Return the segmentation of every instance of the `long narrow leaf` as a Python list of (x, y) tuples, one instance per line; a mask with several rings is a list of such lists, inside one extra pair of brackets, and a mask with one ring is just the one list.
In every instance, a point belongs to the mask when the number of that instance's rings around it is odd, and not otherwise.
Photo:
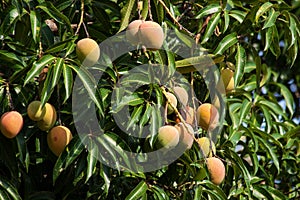
[(148, 188), (147, 183), (146, 185), (145, 181), (141, 181), (130, 193), (125, 199), (126, 200), (137, 200), (139, 199), (147, 192)]
[(49, 55), (44, 55), (41, 59), (33, 63), (33, 65), (27, 74), (26, 79), (25, 77), (24, 85), (25, 85), (30, 81), (36, 76), (41, 73), (42, 69), (47, 65), (54, 61), (55, 59), (55, 57), (51, 55), (47, 54)]
[(235, 33), (232, 33), (224, 37), (219, 44), (214, 52), (214, 54), (218, 54), (222, 55), (225, 51), (238, 42), (237, 35), (237, 33), (233, 32)]

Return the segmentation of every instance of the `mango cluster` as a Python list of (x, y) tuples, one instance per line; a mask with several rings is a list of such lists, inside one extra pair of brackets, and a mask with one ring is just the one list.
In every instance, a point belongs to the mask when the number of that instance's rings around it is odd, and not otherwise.
[(49, 103), (46, 103), (43, 107), (41, 102), (39, 101), (33, 101), (28, 105), (27, 110), (27, 112), (28, 116), (31, 120), (36, 121), (37, 125), (38, 128), (43, 131), (48, 131), (47, 136), (47, 143), (50, 150), (57, 156), (59, 156), (63, 151), (70, 141), (71, 141), (72, 137), (71, 131), (66, 127), (61, 125), (57, 126), (54, 126), (57, 119), (57, 113), (55, 107)]
[(164, 39), (164, 33), (162, 28), (158, 23), (151, 21), (137, 20), (133, 20), (128, 26), (126, 32), (126, 37), (129, 42), (134, 45), (136, 45), (140, 44), (146, 47), (146, 49), (152, 50), (156, 50), (160, 49), (163, 43)]
[(57, 119), (57, 113), (55, 107), (49, 103), (46, 103), (43, 107), (42, 104), (40, 101), (33, 101), (28, 105), (27, 110), (28, 117), (32, 120), (37, 122), (37, 126), (40, 130), (45, 131), (47, 131), (53, 127)]
[(166, 97), (167, 101), (166, 108), (168, 116), (173, 113), (179, 104), (184, 108), (184, 114), (183, 118), (184, 122), (180, 121), (176, 121), (175, 126), (167, 125), (160, 127), (158, 131), (157, 142), (159, 148), (163, 147), (167, 149), (177, 148), (179, 144), (180, 145), (184, 145), (185, 148), (188, 149), (192, 148), (193, 142), (196, 141), (201, 154), (204, 159), (205, 159), (209, 175), (212, 182), (217, 185), (221, 184), (225, 177), (225, 166), (221, 160), (216, 157), (216, 148), (214, 143), (211, 139), (207, 137), (195, 138), (194, 133), (195, 132), (193, 127), (198, 126), (203, 130), (209, 132), (214, 130), (218, 126), (219, 120), (219, 113), (217, 107), (210, 103), (204, 103), (200, 105), (197, 109), (189, 106), (189, 96), (187, 91), (182, 87), (177, 86), (173, 88), (172, 92), (166, 92)]

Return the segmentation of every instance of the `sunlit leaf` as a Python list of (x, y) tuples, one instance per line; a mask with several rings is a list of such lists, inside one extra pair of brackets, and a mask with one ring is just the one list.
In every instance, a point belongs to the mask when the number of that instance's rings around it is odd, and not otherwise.
[(36, 76), (40, 74), (43, 68), (47, 66), (47, 65), (52, 63), (55, 59), (55, 57), (51, 55), (48, 54), (43, 56), (42, 55), (41, 59), (35, 62), (34, 62), (25, 79), (24, 84), (25, 85), (30, 81)]
[(237, 35), (235, 32), (232, 33), (226, 36), (222, 39), (214, 52), (214, 54), (218, 54), (222, 55), (226, 50), (238, 42)]
[(202, 9), (200, 11), (196, 16), (195, 18), (198, 19), (200, 19), (204, 17), (205, 16), (218, 12), (221, 10), (221, 6), (218, 4), (212, 4), (208, 5), (207, 7), (205, 7)]
[(259, 18), (267, 12), (273, 5), (272, 3), (268, 2), (265, 3), (260, 7), (256, 13), (255, 20), (257, 22)]
[(220, 15), (222, 14), (219, 13), (217, 13), (211, 17), (207, 25), (206, 30), (202, 39), (201, 45), (202, 44), (203, 44), (207, 42), (213, 34), (218, 24), (220, 19)]
[(130, 193), (125, 199), (126, 200), (137, 200), (141, 198), (146, 192), (148, 189), (148, 187), (146, 183), (144, 182), (146, 181), (141, 181)]

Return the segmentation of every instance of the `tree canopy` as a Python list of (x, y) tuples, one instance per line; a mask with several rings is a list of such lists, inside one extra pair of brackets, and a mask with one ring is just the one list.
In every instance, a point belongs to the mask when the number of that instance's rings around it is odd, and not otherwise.
[[(212, 1), (148, 0), (110, 0), (102, 1), (56, 0), (50, 1), (2, 0), (0, 9), (0, 115), (13, 110), (19, 112), (23, 118), (22, 128), (16, 137), (10, 139), (0, 133), (0, 198), (5, 200), (14, 199), (235, 199), (298, 199), (300, 195), (300, 92), (300, 61), (298, 52), (300, 44), (300, 2), (296, 0), (286, 1), (244, 1), (228, 0)], [(180, 121), (186, 129), (190, 123), (193, 144), (188, 150), (178, 145), (159, 152), (157, 143), (164, 144), (165, 140), (158, 136), (163, 125), (178, 126)], [(149, 40), (157, 42), (159, 37), (156, 32), (140, 32), (136, 35), (137, 45), (126, 42), (127, 27), (134, 20), (154, 21), (163, 29), (164, 39), (162, 48), (148, 46)], [(207, 155), (217, 158), (225, 165), (225, 178), (220, 184), (216, 183), (204, 151), (198, 139), (202, 137), (208, 137), (215, 147), (210, 143)], [(76, 44), (85, 37), (96, 41), (100, 48), (100, 57), (92, 64), (79, 56)], [(216, 128), (200, 123), (197, 108), (206, 103), (213, 104), (217, 109), (218, 119)], [(40, 101), (42, 107), (52, 110), (51, 116), (41, 117), (35, 121), (29, 116), (28, 105), (34, 101)], [(51, 128), (60, 125), (69, 128), (72, 138), (68, 132), (63, 140), (68, 145), (60, 150), (48, 143), (52, 136), (54, 146), (58, 137)], [(175, 87), (183, 88), (188, 94), (186, 103), (176, 91)], [(174, 94), (178, 105), (171, 104), (172, 98), (168, 93)], [(231, 75), (233, 79), (225, 81), (221, 74), (225, 71), (227, 79)], [(2, 119), (1, 131), (5, 133), (6, 127)], [(190, 110), (195, 116), (188, 120)], [(51, 118), (49, 124), (45, 124), (46, 117)], [(145, 34), (150, 40), (143, 39)], [(216, 115), (211, 111), (208, 115)], [(230, 80), (232, 85), (227, 87)]]

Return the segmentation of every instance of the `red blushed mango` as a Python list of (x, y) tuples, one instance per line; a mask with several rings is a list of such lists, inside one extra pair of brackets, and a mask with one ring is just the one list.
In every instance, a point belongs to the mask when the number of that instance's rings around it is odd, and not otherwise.
[(71, 132), (67, 127), (63, 126), (56, 126), (51, 129), (47, 135), (47, 143), (50, 150), (57, 156), (59, 156), (63, 151), (67, 145), (68, 145), (72, 138), (72, 136)]
[(175, 94), (178, 99), (183, 106), (186, 106), (188, 103), (189, 97), (187, 92), (184, 88), (177, 86), (173, 88)]
[(138, 31), (139, 33), (139, 26), (145, 21), (141, 20), (135, 20), (131, 22), (128, 26), (126, 30), (126, 38), (131, 44), (136, 45), (140, 43), (139, 36)]
[(193, 145), (194, 139), (193, 137), (194, 131), (191, 125), (189, 124), (185, 124), (185, 125), (182, 123), (178, 123), (180, 124), (176, 124), (175, 127), (179, 132), (180, 133), (179, 144), (182, 144), (187, 149), (191, 149), (192, 145)]
[(225, 177), (225, 167), (222, 161), (219, 159), (215, 157), (210, 157), (212, 158), (207, 158), (207, 166), (210, 176), (210, 178), (213, 183), (217, 185), (221, 184)]
[(163, 43), (164, 39), (164, 35), (162, 27), (157, 23), (152, 21), (146, 21), (142, 23), (141, 23), (139, 27), (139, 33), (138, 31), (139, 39), (144, 46), (148, 49), (152, 50), (156, 50), (160, 49)]
[(13, 138), (17, 136), (21, 130), (23, 126), (23, 118), (21, 114), (19, 112), (15, 111), (9, 111), (11, 112), (7, 112), (2, 115), (0, 121), (0, 129), (3, 135), (8, 138)]
[(194, 124), (195, 118), (195, 109), (191, 107), (187, 106), (185, 112), (185, 119), (186, 123), (190, 124)]

